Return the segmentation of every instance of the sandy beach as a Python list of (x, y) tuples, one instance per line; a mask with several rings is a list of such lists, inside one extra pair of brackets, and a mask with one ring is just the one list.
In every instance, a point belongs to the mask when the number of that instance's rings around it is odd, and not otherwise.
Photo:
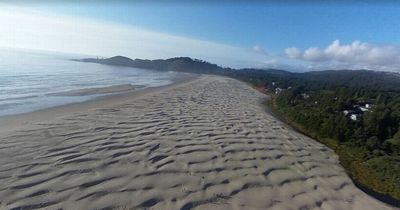
[(262, 104), (268, 97), (240, 81), (222, 77), (210, 76), (200, 76), (163, 87), (142, 90), (82, 103), (69, 105), (17, 116), (0, 118), (0, 209), (211, 209), (330, 209), (345, 210), (349, 209), (376, 210), (393, 209), (364, 193), (356, 187), (340, 165), (337, 155), (327, 147), (291, 129), (266, 112)]

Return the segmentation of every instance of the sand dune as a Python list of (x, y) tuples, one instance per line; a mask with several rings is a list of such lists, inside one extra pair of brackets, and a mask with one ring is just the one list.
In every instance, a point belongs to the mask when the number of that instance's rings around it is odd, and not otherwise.
[(266, 97), (243, 83), (222, 77), (203, 76), (196, 80), (105, 105), (88, 110), (84, 109), (40, 122), (26, 122), (15, 131), (1, 131), (0, 150), (0, 209), (7, 209), (152, 209), (345, 209), (391, 209), (357, 189), (338, 162), (337, 156), (328, 148), (288, 128), (265, 111), (261, 104)]

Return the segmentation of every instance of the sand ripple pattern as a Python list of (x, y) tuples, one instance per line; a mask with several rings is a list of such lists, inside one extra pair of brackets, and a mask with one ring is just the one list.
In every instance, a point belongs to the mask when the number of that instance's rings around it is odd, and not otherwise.
[(76, 113), (48, 122), (43, 122), (22, 130), (10, 132), (0, 138), (0, 209), (28, 210), (33, 209), (248, 209), (292, 209), (296, 210), (313, 209), (382, 209), (386, 208), (357, 189), (339, 164), (337, 156), (328, 148), (308, 138), (289, 129), (265, 111), (262, 104), (266, 97), (240, 81), (220, 77), (204, 76), (194, 81), (135, 98), (126, 103), (80, 113)]

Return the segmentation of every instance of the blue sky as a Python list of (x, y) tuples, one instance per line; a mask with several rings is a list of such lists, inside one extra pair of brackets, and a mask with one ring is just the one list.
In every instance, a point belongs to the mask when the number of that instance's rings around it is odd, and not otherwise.
[(388, 3), (379, 4), (367, 3), (358, 3), (346, 4), (342, 3), (296, 4), (275, 4), (271, 2), (265, 3), (260, 2), (252, 3), (247, 3), (242, 2), (230, 4), (226, 3), (183, 4), (179, 2), (166, 4), (156, 3), (130, 3), (124, 1), (117, 3), (51, 4), (47, 6), (36, 5), (40, 8), (50, 11), (89, 17), (128, 24), (158, 31), (229, 44), (244, 47), (250, 47), (256, 44), (272, 51), (282, 51), (289, 46), (295, 46), (301, 48), (307, 48), (311, 46), (324, 46), (329, 44), (334, 40), (338, 39), (344, 42), (351, 42), (357, 39), (366, 42), (388, 44), (400, 44), (400, 4)]
[[(382, 60), (372, 62), (360, 59), (360, 53), (368, 53), (363, 56), (376, 59), (376, 51), (383, 51), (385, 56), (392, 56), (390, 62), (398, 58), (398, 47), (400, 43), (400, 3), (388, 1), (378, 4), (374, 4), (370, 1), (354, 1), (350, 3), (330, 1), (316, 4), (309, 1), (301, 3), (294, 3), (297, 1), (288, 1), (284, 4), (277, 1), (247, 3), (243, 1), (232, 3), (223, 2), (205, 3), (177, 1), (165, 3), (129, 3), (129, 1), (115, 1), (110, 3), (87, 1), (83, 4), (76, 1), (69, 3), (62, 1), (58, 3), (35, 3), (20, 2), (15, 5), (51, 14), (66, 15), (70, 17), (81, 17), (111, 23), (116, 23), (170, 35), (227, 45), (244, 49), (252, 49), (258, 53), (270, 56), (269, 58), (260, 58), (280, 63), (281, 66), (302, 64), (302, 68), (308, 67), (317, 68), (380, 68)], [(328, 47), (333, 45), (335, 40), (339, 40), (336, 51), (325, 51)], [(357, 57), (354, 62), (342, 57), (347, 55)], [(394, 63), (390, 68), (397, 68), (398, 63)], [(306, 51), (316, 47), (318, 51), (313, 50), (309, 53)], [(260, 65), (271, 62), (260, 61)], [(287, 51), (289, 47), (297, 50)], [(388, 66), (382, 70), (390, 70)], [(379, 59), (384, 56), (378, 55)]]

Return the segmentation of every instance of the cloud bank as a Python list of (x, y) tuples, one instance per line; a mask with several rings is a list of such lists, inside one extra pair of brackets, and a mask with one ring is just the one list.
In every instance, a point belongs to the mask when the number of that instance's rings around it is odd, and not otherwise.
[(39, 12), (24, 8), (18, 7), (8, 7), (0, 5), (0, 47), (21, 48), (30, 49), (45, 50), (107, 57), (117, 55), (123, 55), (135, 58), (143, 58), (147, 59), (166, 58), (180, 56), (187, 56), (205, 60), (225, 66), (235, 67), (239, 68), (244, 67), (251, 67), (262, 65), (264, 60), (271, 60), (267, 55), (253, 50), (218, 43), (153, 31), (128, 25), (124, 25), (112, 22), (108, 22), (74, 16), (66, 16)]
[(285, 49), (285, 53), (289, 58), (306, 61), (310, 62), (309, 68), (332, 68), (336, 69), (340, 68), (359, 69), (384, 70), (387, 71), (400, 71), (400, 48), (392, 46), (381, 46), (359, 41), (355, 41), (350, 44), (341, 44), (339, 40), (335, 40), (328, 46), (324, 49), (313, 47), (307, 49), (303, 52), (297, 48), (293, 47)]

